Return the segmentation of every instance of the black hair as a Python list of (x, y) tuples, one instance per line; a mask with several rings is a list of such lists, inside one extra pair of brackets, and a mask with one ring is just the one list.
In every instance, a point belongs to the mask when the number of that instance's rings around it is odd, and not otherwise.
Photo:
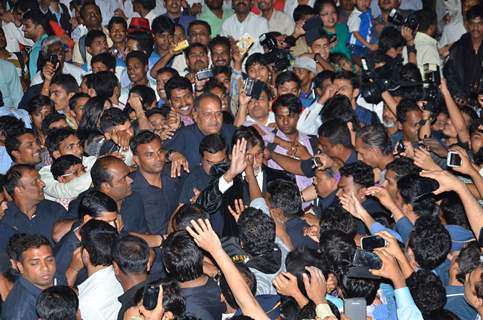
[(145, 10), (149, 11), (154, 9), (156, 5), (156, 4), (155, 0), (135, 0), (132, 2), (135, 2), (142, 6)]
[(164, 108), (154, 108), (146, 111), (146, 117), (149, 118), (154, 115), (160, 115), (166, 119), (170, 111), (170, 109), (166, 107), (162, 107)]
[(99, 15), (101, 15), (101, 11), (99, 7), (94, 1), (91, 1), (87, 0), (89, 1), (84, 1), (84, 2), (80, 9), (80, 13), (81, 17), (84, 15), (83, 13), (87, 6), (91, 5), (95, 6), (99, 13)]
[(229, 76), (232, 74), (232, 70), (231, 67), (227, 66), (214, 66), (212, 69), (213, 74), (215, 77), (219, 74), (225, 74)]
[(22, 17), (22, 21), (31, 20), (34, 25), (39, 25), (43, 28), (45, 33), (48, 35), (52, 35), (53, 31), (49, 23), (49, 20), (47, 16), (42, 13), (39, 9), (40, 8), (34, 8), (36, 9), (29, 10), (24, 13)]
[(43, 290), (37, 298), (35, 308), (37, 316), (41, 319), (46, 320), (76, 320), (77, 313), (79, 305), (79, 300), (75, 291), (68, 286), (58, 285)]
[(88, 32), (85, 38), (85, 45), (86, 47), (90, 47), (95, 40), (95, 39), (100, 38), (107, 40), (107, 37), (102, 30), (93, 29)]
[(288, 108), (290, 114), (300, 114), (302, 111), (302, 105), (300, 99), (296, 96), (292, 94), (285, 94), (280, 96), (273, 102), (272, 109), (272, 110), (275, 114), (279, 108), (286, 107)]
[(418, 175), (420, 174), (411, 174), (400, 178), (397, 182), (398, 189), (404, 203), (412, 205), (415, 213), (420, 216), (434, 216), (438, 214), (437, 207), (435, 202), (435, 198), (433, 194), (424, 194), (424, 190), (425, 182), (430, 178), (425, 178)]
[(136, 85), (130, 89), (129, 94), (130, 96), (133, 92), (134, 93), (140, 96), (142, 101), (143, 109), (145, 110), (150, 109), (152, 105), (156, 100), (156, 94), (154, 90), (150, 86), (140, 85)]
[(296, 22), (306, 17), (307, 16), (312, 16), (318, 14), (311, 6), (307, 5), (298, 5), (294, 10), (292, 15), (295, 22)]
[(109, 71), (102, 71), (95, 74), (93, 80), (93, 88), (96, 92), (96, 95), (102, 97), (106, 98), (110, 98), (114, 95), (114, 90), (119, 84), (118, 80), (116, 76), (113, 72)]
[(110, 20), (107, 26), (108, 30), (111, 31), (112, 27), (113, 29), (114, 24), (119, 24), (123, 25), (125, 31), (126, 30), (128, 29), (127, 21), (123, 18), (118, 16), (113, 16)]
[(175, 25), (171, 19), (169, 17), (165, 16), (157, 16), (152, 22), (151, 26), (151, 30), (153, 34), (161, 34), (166, 32), (173, 36), (174, 33)]
[(396, 116), (397, 120), (398, 121), (402, 124), (406, 121), (408, 112), (416, 111), (420, 111), (420, 109), (417, 104), (415, 100), (405, 98), (400, 101), (400, 102), (397, 106), (396, 112)]
[(350, 99), (344, 95), (335, 95), (327, 101), (324, 107), (321, 112), (321, 118), (324, 122), (333, 119), (339, 119), (345, 122), (351, 122), (356, 129), (358, 124), (354, 110), (352, 109), (352, 105)]
[(419, 25), (419, 26), (418, 30), (422, 32), (427, 32), (427, 31), (432, 25), (436, 25), (437, 21), (436, 13), (432, 10), (422, 9), (424, 10), (421, 10), (417, 11), (415, 15), (418, 21)]
[(440, 208), (442, 216), (448, 225), (458, 225), (464, 228), (469, 230), (471, 229), (469, 223), (468, 219), (466, 215), (464, 207), (458, 195), (454, 192), (451, 192), (446, 194), (446, 195), (442, 200), (440, 204)]
[(271, 217), (259, 209), (249, 207), (244, 210), (237, 223), (239, 232), (239, 237), (242, 244), (243, 248), (250, 256), (255, 257), (271, 253), (273, 251), (275, 244), (275, 223)]
[(226, 150), (226, 144), (222, 136), (218, 134), (210, 134), (212, 135), (205, 136), (202, 140), (199, 146), (199, 152), (202, 157), (205, 151), (206, 152), (213, 154), (222, 151)]
[(362, 297), (365, 298), (367, 305), (371, 305), (376, 297), (378, 289), (380, 284), (380, 280), (370, 279), (354, 278), (350, 277), (345, 273), (342, 277), (341, 286), (343, 294), (345, 299), (352, 298), (358, 298)]
[(54, 151), (58, 151), (58, 149), (60, 145), (64, 140), (70, 136), (74, 135), (75, 137), (76, 133), (73, 129), (69, 128), (59, 128), (57, 129), (52, 129), (48, 134), (45, 141), (45, 145), (51, 156)]
[(380, 125), (370, 125), (372, 126), (367, 126), (357, 129), (357, 137), (361, 139), (366, 145), (372, 148), (376, 148), (380, 150), (382, 154), (388, 155), (392, 154), (392, 148), (391, 144), (390, 139), (384, 127)]
[(355, 219), (343, 208), (339, 202), (336, 201), (320, 213), (319, 223), (320, 233), (327, 231), (336, 230), (341, 231), (353, 237), (357, 234), (357, 223)]
[(394, 172), (396, 177), (396, 181), (397, 181), (401, 178), (407, 175), (414, 174), (419, 174), (420, 170), (420, 168), (415, 165), (412, 159), (405, 157), (397, 157), (390, 163), (386, 166), (386, 170), (388, 171), (390, 170)]
[(346, 123), (341, 120), (337, 119), (333, 119), (323, 123), (318, 130), (318, 134), (319, 138), (323, 137), (328, 139), (331, 144), (335, 145), (339, 144), (345, 146), (343, 147), (352, 148), (351, 135), (350, 131)]
[(466, 12), (466, 17), (467, 21), (473, 20), (478, 18), (483, 19), (483, 6), (480, 0), (480, 4), (473, 6)]
[(200, 43), (192, 43), (185, 51), (185, 55), (187, 60), (193, 50), (197, 48), (201, 48), (206, 54), (207, 55), (209, 54), (207, 46), (204, 45)]
[(72, 75), (68, 74), (57, 74), (52, 78), (51, 83), (51, 85), (57, 85), (63, 88), (68, 94), (71, 93), (75, 93), (79, 91), (79, 86), (76, 80)]
[(192, 26), (196, 25), (200, 25), (205, 27), (208, 31), (208, 33), (211, 37), (212, 32), (211, 27), (206, 21), (202, 20), (194, 20), (189, 24), (187, 32), (189, 35), (189, 30), (190, 30)]
[(359, 79), (357, 75), (354, 73), (350, 71), (343, 70), (335, 73), (334, 77), (334, 81), (337, 80), (346, 80), (350, 81), (351, 85), (353, 88), (354, 89), (358, 89), (360, 85)]
[(340, 172), (341, 176), (348, 177), (352, 177), (354, 182), (361, 186), (366, 188), (370, 187), (374, 185), (374, 174), (372, 168), (363, 162), (359, 160), (349, 164), (345, 164), (341, 169), (340, 167)]
[[(151, 32), (138, 31), (128, 32), (127, 38), (128, 40), (132, 40), (137, 41), (139, 46), (138, 50), (142, 51), (148, 57), (152, 54), (153, 50), (154, 42), (153, 37)], [(126, 65), (128, 60), (126, 56)]]
[(223, 94), (226, 94), (227, 89), (226, 88), (224, 85), (215, 78), (213, 77), (214, 78), (210, 78), (206, 83), (203, 88), (203, 92), (209, 92), (214, 89), (217, 88), (221, 90), (222, 90)]
[(9, 168), (5, 175), (5, 182), (4, 187), (6, 192), (7, 192), (12, 198), (14, 194), (14, 190), (19, 184), (20, 180), (22, 177), (25, 171), (32, 171), (36, 169), (33, 166), (25, 164), (15, 164)]
[[(16, 131), (7, 132), (6, 138), (5, 145), (6, 150), (11, 159), (15, 162), (16, 160), (14, 156), (13, 155), (13, 151), (19, 151), (20, 146), (22, 142), (18, 139), (23, 135), (28, 134), (34, 135), (35, 136), (34, 132), (30, 129), (23, 127), (18, 127)], [(6, 128), (5, 131), (7, 130)]]
[(7, 115), (3, 116), (0, 116), (0, 134), (4, 135), (6, 137), (12, 136), (17, 134), (17, 132), (22, 132), (25, 128), (26, 130), (23, 120), (17, 118), (13, 116)]
[(103, 183), (112, 183), (112, 177), (109, 171), (109, 167), (114, 163), (125, 163), (121, 160), (113, 156), (103, 156), (105, 157), (98, 158), (92, 167), (90, 172), (93, 184), (94, 189), (99, 190)]
[(302, 203), (299, 191), (297, 185), (293, 182), (281, 179), (277, 179), (270, 182), (267, 187), (267, 191), (271, 197), (271, 202), (272, 208), (277, 208), (281, 209), (286, 217), (289, 218), (303, 215), (302, 214)]
[(90, 135), (97, 134), (101, 134), (100, 130), (98, 126), (99, 121), (104, 111), (104, 104), (107, 99), (104, 97), (91, 97), (86, 103), (84, 107), (84, 114), (80, 120), (78, 128), (78, 132), (79, 138), (83, 140), (87, 139)]
[(458, 265), (458, 269), (456, 277), (461, 283), (464, 283), (465, 275), (477, 268), (480, 263), (480, 249), (476, 241), (471, 241), (464, 246), (456, 258), (456, 262)]
[(82, 164), (82, 160), (79, 158), (73, 155), (65, 155), (53, 160), (51, 167), (51, 172), (53, 176), (56, 180), (60, 177), (66, 174), (67, 170), (73, 166), (73, 165)]
[(415, 260), (422, 269), (430, 270), (434, 269), (444, 262), (451, 248), (451, 240), (449, 232), (447, 230), (436, 218), (423, 216), (417, 219), (413, 230), (410, 235), (408, 246), (413, 251)]
[(392, 26), (388, 26), (383, 29), (380, 35), (379, 40), (379, 50), (383, 53), (385, 54), (388, 50), (393, 49), (397, 49), (404, 46), (405, 45), (405, 41), (401, 34), (399, 30)]
[(189, 90), (190, 92), (194, 91), (191, 83), (187, 78), (179, 76), (175, 76), (168, 80), (165, 85), (165, 89), (168, 100), (171, 99), (171, 91), (175, 89), (185, 90)]
[(227, 49), (230, 50), (231, 48), (231, 46), (229, 38), (224, 36), (217, 35), (217, 36), (212, 39), (211, 40), (208, 45), (211, 52), (215, 46), (219, 46), (219, 45), (223, 46)]
[[(255, 276), (246, 265), (240, 263), (236, 263), (235, 266), (240, 273), (250, 289), (250, 290), (254, 297), (256, 295), (257, 283)], [(231, 307), (235, 309), (239, 309), (239, 306), (233, 294), (231, 289), (228, 284), (228, 283), (224, 274), (222, 274), (219, 281), (219, 286), (225, 300), (227, 304)]]
[(174, 226), (174, 230), (179, 231), (186, 230), (186, 227), (191, 226), (191, 221), (196, 221), (199, 219), (209, 219), (209, 214), (196, 204), (185, 204), (180, 208), (178, 209), (174, 215), (174, 220), (173, 218)]
[(292, 71), (283, 71), (277, 75), (275, 83), (276, 87), (280, 86), (287, 82), (295, 82), (300, 89), (301, 82), (300, 78)]
[[(315, 87), (321, 90), (323, 90), (325, 89), (324, 84), (323, 84), (325, 80), (329, 80), (333, 81), (335, 73), (335, 72), (329, 70), (325, 70), (323, 71), (318, 73), (313, 79), (313, 83)], [(330, 1), (332, 0), (327, 0)]]
[(91, 219), (80, 228), (81, 242), (81, 248), (88, 251), (90, 262), (95, 266), (108, 266), (112, 264), (112, 246), (118, 235), (117, 230), (112, 226), (106, 222), (99, 220)]
[(36, 249), (42, 246), (47, 246), (50, 248), (52, 248), (49, 240), (45, 236), (37, 234), (23, 234), (14, 238), (12, 237), (9, 242), (9, 246), (14, 256), (14, 260), (18, 261), (22, 261), (23, 257), (22, 258), (23, 253), (30, 249)]
[(53, 130), (49, 127), (54, 123), (62, 120), (66, 121), (66, 116), (63, 114), (57, 113), (54, 113), (47, 115), (44, 119), (41, 124), (41, 130), (44, 135), (48, 136), (50, 131)]
[(90, 98), (90, 97), (87, 93), (81, 92), (79, 92), (75, 94), (69, 99), (69, 106), (70, 110), (74, 110), (76, 105), (79, 100), (79, 99), (84, 98)]
[[(45, 106), (49, 106), (52, 111), (54, 107), (54, 104), (52, 100), (47, 96), (41, 95), (39, 95), (34, 97), (26, 107), (26, 109), (30, 115), (35, 114), (33, 115), (38, 115)], [(3, 115), (0, 119), (4, 117)]]
[(313, 6), (314, 10), (318, 13), (320, 13), (324, 5), (328, 4), (332, 6), (336, 9), (337, 9), (336, 3), (332, 0), (316, 0)]
[(311, 266), (315, 267), (321, 270), (327, 278), (327, 271), (319, 252), (317, 250), (305, 247), (301, 248), (296, 248), (288, 253), (285, 261), (286, 271), (296, 276), (299, 290), (307, 297), (306, 290), (303, 281), (303, 274), (309, 275), (305, 267)]
[(143, 65), (148, 66), (148, 56), (142, 51), (133, 51), (129, 52), (125, 60), (127, 65), (129, 62), (129, 60), (134, 59), (136, 59), (142, 63)]
[[(145, 287), (150, 286), (155, 286), (157, 287), (162, 286), (163, 292), (163, 306), (164, 312), (171, 312), (175, 317), (175, 319), (184, 320), (199, 320), (195, 317), (190, 315), (184, 315), (185, 309), (185, 298), (181, 295), (179, 286), (175, 280), (166, 278), (161, 278), (161, 279), (153, 281), (146, 283)], [(144, 287), (138, 289), (133, 298), (134, 305), (139, 305), (143, 299), (144, 291)]]
[(424, 314), (424, 319), (427, 320), (460, 320), (460, 318), (454, 313), (453, 312), (446, 309), (438, 309), (431, 312), (427, 313)]
[(176, 280), (182, 282), (193, 280), (198, 278), (203, 275), (203, 254), (189, 234), (185, 230), (171, 233), (163, 243), (163, 248), (161, 249), (162, 261), (164, 262), (167, 273)]
[(115, 70), (116, 66), (116, 59), (111, 53), (107, 52), (103, 52), (96, 55), (92, 57), (91, 62), (91, 66), (95, 63), (99, 62), (103, 64), (107, 67), (108, 70)]
[(107, 212), (117, 212), (118, 210), (116, 202), (109, 196), (104, 193), (97, 190), (91, 189), (86, 192), (80, 197), (79, 210), (79, 218), (83, 219), (82, 218), (87, 215), (93, 218), (96, 218), (101, 216)]
[(352, 265), (353, 258), (356, 251), (356, 246), (352, 236), (338, 230), (327, 231), (321, 232), (319, 246), (323, 263), (327, 266), (329, 272), (333, 273), (340, 282), (343, 274), (347, 272), (348, 268)]
[(232, 139), (231, 144), (232, 142), (232, 146), (234, 146), (238, 140), (245, 139), (247, 143), (247, 149), (250, 149), (256, 146), (260, 146), (262, 150), (264, 149), (265, 145), (265, 144), (262, 137), (258, 131), (252, 126), (248, 127), (240, 126), (242, 127), (237, 128), (234, 133)]
[(156, 134), (151, 131), (145, 130), (143, 130), (137, 134), (131, 139), (130, 144), (130, 148), (134, 154), (137, 154), (137, 149), (139, 145), (146, 144), (156, 140), (160, 142), (161, 142), (160, 136)]
[(103, 133), (109, 132), (110, 131), (115, 127), (121, 125), (122, 125), (128, 121), (129, 121), (129, 117), (127, 115), (124, 111), (117, 108), (110, 108), (106, 110), (105, 110), (101, 117), (100, 118), (100, 128)]
[(248, 72), (249, 68), (253, 65), (259, 64), (264, 66), (268, 66), (268, 64), (263, 54), (256, 52), (258, 53), (254, 53), (248, 56), (245, 62), (245, 71), (248, 75)]
[(114, 243), (112, 250), (113, 261), (114, 261), (122, 272), (126, 274), (137, 273), (145, 273), (148, 271), (149, 247), (145, 240), (139, 237), (132, 235), (125, 235), (125, 236), (118, 238)]
[(447, 300), (446, 295), (446, 291), (439, 277), (430, 270), (418, 270), (412, 273), (410, 277), (406, 281), (409, 289), (416, 305), (423, 315), (441, 309), (445, 306)]
[(179, 74), (177, 70), (171, 67), (163, 67), (159, 69), (158, 70), (156, 74), (159, 75), (167, 72), (171, 74), (171, 78), (175, 77), (179, 77)]

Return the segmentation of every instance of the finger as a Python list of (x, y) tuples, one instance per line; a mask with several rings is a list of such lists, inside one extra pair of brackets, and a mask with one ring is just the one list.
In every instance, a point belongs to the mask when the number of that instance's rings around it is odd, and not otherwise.
[(311, 289), (311, 284), (309, 280), (308, 275), (305, 273), (303, 273), (302, 276), (304, 285), (307, 291), (308, 290), (309, 290), (310, 287)]
[(192, 220), (190, 221), (191, 225), (191, 228), (195, 231), (198, 236), (202, 233), (202, 230), (200, 226), (196, 220)]
[(204, 223), (206, 227), (206, 230), (211, 232), (212, 230), (213, 232), (213, 228), (212, 227), (209, 219), (204, 219)]

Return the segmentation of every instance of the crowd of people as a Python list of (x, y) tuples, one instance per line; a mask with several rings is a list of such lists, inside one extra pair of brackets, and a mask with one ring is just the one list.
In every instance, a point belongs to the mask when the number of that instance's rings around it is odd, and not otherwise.
[(475, 320), (483, 317), (483, 131), (483, 3), (475, 0), (241, 0), (69, 0), (1, 0), (0, 5), (0, 319), (8, 320), (270, 319)]

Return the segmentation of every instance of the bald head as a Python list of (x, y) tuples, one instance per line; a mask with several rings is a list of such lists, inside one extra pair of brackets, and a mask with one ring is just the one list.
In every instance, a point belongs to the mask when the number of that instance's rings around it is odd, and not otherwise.
[(220, 132), (223, 122), (222, 103), (218, 96), (210, 93), (204, 93), (196, 98), (195, 104), (195, 108), (194, 119), (200, 130), (204, 135), (214, 134), (218, 134)]

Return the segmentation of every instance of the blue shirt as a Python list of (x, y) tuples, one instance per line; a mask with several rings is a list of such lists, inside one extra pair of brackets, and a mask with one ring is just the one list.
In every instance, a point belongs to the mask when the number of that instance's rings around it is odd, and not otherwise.
[(396, 289), (394, 291), (397, 308), (397, 312), (398, 320), (423, 320), (422, 314), (414, 302), (408, 287)]
[(360, 123), (364, 126), (368, 126), (373, 124), (377, 124), (378, 120), (377, 115), (373, 112), (365, 108), (358, 105), (356, 105), (355, 112), (356, 117), (359, 122)]
[(12, 164), (12, 161), (6, 150), (5, 146), (0, 146), (0, 174), (4, 174), (8, 171)]
[[(23, 91), (17, 71), (15, 65), (10, 62), (0, 59), (0, 90), (2, 94), (3, 98), (3, 102), (6, 107), (16, 108), (21, 100), (23, 95)], [(30, 120), (25, 124), (30, 123)]]
[(21, 211), (13, 201), (8, 202), (8, 207), (2, 220), (2, 222), (10, 226), (17, 231), (15, 233), (20, 233), (39, 234), (44, 236), (53, 243), (52, 234), (54, 224), (60, 219), (66, 217), (66, 211), (63, 206), (56, 202), (48, 200), (42, 200), (37, 206), (36, 211), (32, 218), (30, 219)]
[[(119, 214), (121, 215), (124, 223), (123, 231), (127, 232), (131, 232), (146, 233), (148, 230), (144, 214), (144, 209), (142, 199), (138, 193), (134, 192), (132, 194), (123, 200), (121, 206)], [(79, 219), (79, 206), (82, 196), (86, 192), (79, 194), (79, 197), (70, 202), (69, 209), (67, 214), (68, 218), (73, 219)]]
[(38, 68), (37, 64), (42, 47), (42, 45), (43, 41), (49, 36), (46, 34), (44, 34), (34, 43), (29, 54), (29, 63), (28, 68), (29, 66), (29, 71), (30, 79), (34, 79), (35, 76), (39, 69)]
[[(166, 141), (164, 148), (168, 150), (173, 150), (179, 152), (184, 155), (188, 162), (190, 167), (194, 167), (201, 164), (201, 156), (199, 152), (199, 146), (202, 140), (205, 136), (198, 128), (197, 124), (194, 124), (178, 129), (171, 140)], [(235, 127), (232, 125), (224, 124), (221, 129), (220, 135), (224, 138), (226, 144), (230, 146)]]
[[(56, 262), (57, 273), (66, 275), (65, 274), (72, 259), (73, 253), (80, 245), (80, 241), (75, 234), (73, 230), (71, 230), (61, 239), (54, 249), (54, 253)], [(82, 268), (78, 274), (76, 280), (76, 284), (80, 284), (87, 279), (87, 273), (85, 268)]]
[(299, 217), (294, 218), (290, 219), (286, 222), (286, 231), (289, 236), (294, 247), (297, 248), (307, 247), (308, 248), (317, 249), (318, 245), (310, 238), (304, 235), (304, 228), (309, 227), (306, 221)]
[(180, 295), (185, 299), (186, 307), (185, 315), (194, 315), (197, 318), (205, 320), (217, 320), (221, 319), (222, 315), (225, 311), (225, 306), (220, 299), (221, 292), (217, 284), (209, 277), (206, 284), (191, 288), (180, 288)]
[(168, 223), (171, 215), (178, 205), (179, 192), (181, 188), (181, 178), (170, 178), (170, 167), (165, 167), (161, 173), (162, 185), (161, 189), (155, 186), (149, 184), (139, 170), (138, 170), (131, 174), (131, 178), (133, 179), (132, 187), (133, 191), (139, 194), (142, 199), (144, 209), (144, 213), (148, 228), (150, 233), (155, 234), (165, 234), (167, 231)]
[(179, 203), (185, 203), (183, 204), (189, 203), (191, 198), (194, 196), (193, 189), (195, 188), (200, 191), (204, 190), (209, 184), (212, 178), (205, 172), (201, 166), (197, 166), (190, 169), (190, 174), (186, 178), (183, 183), (183, 184), (179, 198)]
[(447, 302), (446, 303), (444, 309), (448, 310), (454, 313), (462, 320), (473, 320), (476, 318), (477, 314), (476, 310), (467, 303), (464, 297), (464, 286), (451, 286), (449, 285), (445, 287), (446, 291)]
[(42, 290), (21, 276), (17, 280), (14, 286), (10, 292), (2, 308), (2, 319), (17, 320), (37, 320), (38, 318), (35, 309), (36, 301)]

